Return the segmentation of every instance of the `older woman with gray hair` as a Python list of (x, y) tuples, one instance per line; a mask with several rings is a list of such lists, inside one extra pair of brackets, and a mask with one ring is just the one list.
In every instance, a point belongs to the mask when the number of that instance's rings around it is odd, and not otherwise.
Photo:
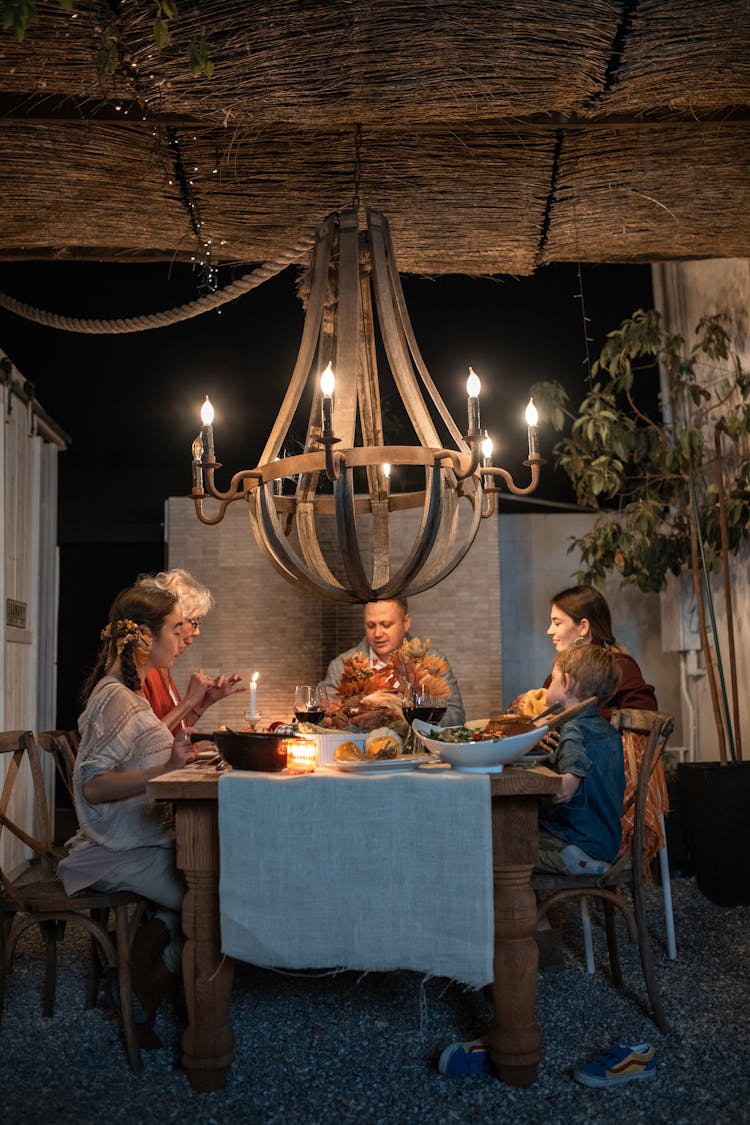
[[(234, 693), (248, 690), (238, 673), (209, 677), (202, 668), (191, 675), (185, 695), (181, 698), (168, 668), (152, 668), (146, 677), (143, 688), (146, 697), (156, 715), (173, 731), (184, 725), (193, 726), (207, 708)], [(177, 598), (183, 618), (180, 655), (200, 632), (202, 619), (215, 603), (210, 590), (187, 571), (181, 568), (173, 568), (153, 575), (140, 575), (138, 583), (170, 593)]]

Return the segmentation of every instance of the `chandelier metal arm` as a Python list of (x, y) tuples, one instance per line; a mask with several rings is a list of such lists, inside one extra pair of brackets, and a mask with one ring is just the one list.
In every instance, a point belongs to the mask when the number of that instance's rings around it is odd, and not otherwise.
[[(234, 501), (243, 498), (246, 494), (246, 489), (241, 486), (243, 481), (252, 480), (256, 482), (262, 481), (262, 473), (258, 470), (245, 470), (235, 473), (231, 480), (229, 489), (224, 492), (215, 488), (214, 477), (215, 470), (222, 466), (214, 460), (205, 464), (201, 461), (197, 461), (193, 464), (205, 468), (207, 492), (200, 486), (194, 486), (191, 494), (194, 501), (196, 513), (200, 521), (208, 525), (215, 525), (223, 520), (228, 505)], [(216, 515), (210, 517), (204, 514), (203, 501), (208, 497), (220, 501), (220, 508)]]
[[(516, 485), (511, 474), (503, 468), (491, 466), (485, 466), (480, 471), (485, 478), (489, 476), (502, 478), (505, 482), (509, 491), (516, 495), (525, 495), (534, 491), (537, 487), (539, 482), (541, 469), (544, 459), (538, 455), (533, 455), (522, 463), (531, 469), (531, 481), (527, 486), (523, 487)], [(485, 492), (496, 492), (501, 491), (495, 486), (485, 484)]]

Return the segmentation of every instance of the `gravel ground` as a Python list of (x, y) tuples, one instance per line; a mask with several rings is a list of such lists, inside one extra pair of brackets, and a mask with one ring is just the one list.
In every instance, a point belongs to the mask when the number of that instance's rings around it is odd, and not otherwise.
[[(675, 1125), (750, 1122), (749, 1000), (750, 907), (720, 908), (703, 897), (690, 877), (673, 879), (678, 959), (671, 963), (657, 937), (656, 964), (671, 1030), (663, 1036), (648, 1017), (637, 952), (622, 935), (622, 957), (628, 992), (622, 995), (608, 982), (604, 936), (595, 925), (597, 973), (590, 977), (583, 968), (579, 918), (573, 910), (565, 927), (567, 962), (564, 972), (539, 977), (538, 1019), (545, 1031), (546, 1047), (536, 1083), (527, 1091), (504, 1086), (489, 1074), (453, 1081), (438, 1075), (435, 1062), (442, 1048), (453, 1040), (474, 1037), (485, 1028), (491, 1011), (483, 993), (469, 993), (441, 978), (424, 981), (414, 973), (296, 977), (238, 965), (231, 1017), (236, 1036), (236, 1058), (225, 1089), (205, 1095), (193, 1091), (178, 1063), (179, 1027), (174, 1012), (160, 1013), (157, 1027), (168, 1047), (145, 1054), (142, 1076), (130, 1073), (121, 1043), (118, 1018), (103, 1010), (83, 1010), (86, 940), (70, 931), (63, 946), (55, 1017), (44, 1020), (39, 1013), (43, 958), (37, 939), (27, 938), (16, 954), (0, 1035), (0, 1114), (6, 1123), (80, 1125), (90, 1122), (188, 1123), (359, 1123), (485, 1123), (511, 1121), (545, 1123), (625, 1121)], [(648, 1041), (656, 1045), (657, 1077), (606, 1091), (581, 1087), (572, 1079), (572, 1068), (616, 1042)], [(655, 935), (662, 934), (661, 891), (653, 888), (649, 908)]]

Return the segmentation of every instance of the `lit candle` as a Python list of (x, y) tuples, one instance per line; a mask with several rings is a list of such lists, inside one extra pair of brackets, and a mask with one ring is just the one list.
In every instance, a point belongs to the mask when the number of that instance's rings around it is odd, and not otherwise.
[(530, 399), (525, 412), (525, 418), (528, 428), (528, 442), (529, 456), (535, 456), (539, 454), (538, 441), (538, 431), (537, 427), (538, 419), (538, 412), (533, 402), (533, 398)]
[(287, 751), (287, 768), (296, 772), (313, 772), (317, 766), (318, 758), (318, 744), (316, 738), (302, 738), (296, 737), (288, 739), (286, 743)]
[(391, 473), (391, 467), (390, 463), (385, 462), (382, 467), (384, 475), (387, 481), (390, 477)]
[(480, 380), (471, 367), (469, 367), (469, 375), (467, 379), (466, 387), (468, 399), (468, 433), (472, 436), (476, 435), (480, 426), (480, 417), (478, 396), (481, 388)]
[(332, 436), (333, 431), (332, 424), (332, 399), (335, 386), (335, 378), (330, 361), (322, 374), (320, 380), (320, 386), (322, 394), (322, 431), (324, 436), (328, 437)]
[(214, 409), (207, 395), (205, 400), (201, 408), (201, 418), (203, 425), (201, 435), (202, 443), (208, 458), (212, 460), (214, 457), (214, 441), (212, 424), (214, 417)]
[(481, 449), (483, 461), (483, 467), (491, 466), (492, 462), (492, 456), (494, 448), (494, 444), (486, 429), (481, 444)]
[(251, 719), (256, 718), (258, 714), (257, 709), (257, 682), (260, 674), (256, 671), (252, 676), (250, 682), (250, 695), (249, 714)]

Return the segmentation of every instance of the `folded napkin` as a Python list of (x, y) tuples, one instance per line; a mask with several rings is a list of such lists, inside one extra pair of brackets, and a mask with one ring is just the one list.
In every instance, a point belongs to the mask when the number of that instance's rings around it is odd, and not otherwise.
[(379, 971), (406, 969), (451, 978), (477, 988), (491, 982), (494, 932), (490, 785), (487, 776), (461, 775), (450, 771), (418, 772), (365, 777), (323, 770), (304, 776), (231, 772), (218, 783), (221, 856), (220, 885), (222, 952), (257, 965), (299, 969), (332, 968)]

